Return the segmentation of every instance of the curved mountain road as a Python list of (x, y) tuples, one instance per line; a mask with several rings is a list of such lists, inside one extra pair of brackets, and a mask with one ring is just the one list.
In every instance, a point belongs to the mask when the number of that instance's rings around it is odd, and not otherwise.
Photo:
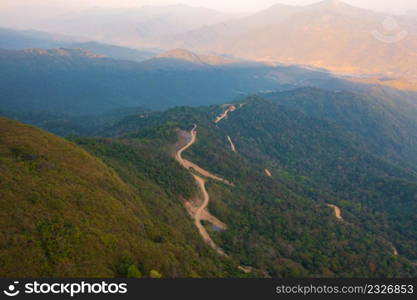
[(343, 219), (341, 215), (341, 209), (337, 206), (332, 204), (328, 204), (326, 205), (334, 210), (334, 214), (336, 218), (336, 219), (340, 220), (344, 220)]
[[(201, 222), (203, 219), (216, 220), (214, 225), (219, 226), (219, 224), (221, 228), (226, 228), (226, 225), (210, 215), (207, 211), (207, 209), (210, 199), (207, 191), (205, 185), (206, 181), (204, 178), (194, 174), (192, 174), (200, 190), (203, 197), (203, 202), (194, 212), (193, 216), (195, 225), (199, 231), (205, 242), (211, 246), (217, 253), (223, 256), (227, 256), (223, 250), (216, 245), (205, 228)], [(191, 136), (185, 145), (178, 150), (175, 155), (176, 160), (180, 163), (180, 165), (187, 169), (193, 169), (202, 176), (226, 183), (227, 184), (232, 185), (228, 181), (224, 179), (214, 175), (182, 157), (182, 153), (190, 147), (195, 143), (196, 139), (197, 132), (196, 131), (197, 125), (194, 125), (194, 128), (190, 132), (190, 136)]]
[(182, 153), (189, 148), (195, 143), (196, 139), (197, 131), (196, 132), (197, 125), (194, 125), (194, 127), (190, 132), (191, 139), (181, 148), (176, 152), (175, 157), (176, 159), (181, 165), (182, 166), (187, 169), (193, 169), (198, 173), (207, 178), (211, 178), (211, 179), (225, 183), (229, 185), (233, 186), (233, 184), (222, 178), (212, 174), (192, 162), (187, 160), (182, 157)]
[(196, 175), (193, 175), (199, 187), (203, 194), (203, 200), (204, 200), (202, 204), (197, 210), (194, 217), (195, 224), (204, 240), (208, 244), (219, 254), (223, 256), (227, 256), (221, 248), (216, 245), (205, 228), (202, 224), (201, 222), (203, 214), (207, 207), (210, 199), (207, 191), (205, 187), (205, 181), (203, 178)]
[[(194, 223), (198, 230), (204, 241), (220, 255), (227, 257), (227, 254), (218, 246), (214, 242), (201, 222), (203, 220), (209, 221), (214, 225), (222, 229), (226, 229), (227, 226), (208, 212), (207, 208), (209, 204), (210, 198), (205, 186), (206, 180), (205, 178), (213, 179), (222, 182), (231, 186), (235, 186), (233, 184), (224, 179), (212, 174), (195, 164), (183, 158), (182, 153), (193, 145), (196, 141), (197, 130), (197, 125), (194, 125), (193, 129), (190, 131), (189, 135), (185, 136), (186, 142), (175, 154), (175, 158), (180, 164), (180, 165), (188, 170), (192, 169), (200, 175), (192, 174), (200, 190), (203, 197), (203, 202), (198, 208), (193, 211), (192, 215), (194, 218)], [(269, 274), (265, 271), (259, 270), (249, 266), (239, 265), (238, 269), (246, 273), (253, 273), (257, 272), (261, 274), (266, 278), (270, 278)]]

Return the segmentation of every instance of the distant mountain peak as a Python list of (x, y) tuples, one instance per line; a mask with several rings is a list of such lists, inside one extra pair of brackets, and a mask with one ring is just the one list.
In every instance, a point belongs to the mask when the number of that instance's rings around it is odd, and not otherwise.
[(190, 62), (196, 64), (205, 64), (200, 57), (196, 54), (188, 50), (180, 48), (176, 48), (168, 51), (159, 55), (159, 57), (164, 58), (171, 58)]
[(27, 49), (23, 50), (24, 53), (29, 54), (44, 55), (60, 57), (67, 57), (74, 56), (78, 57), (95, 58), (104, 58), (107, 56), (96, 54), (88, 50), (82, 49), (72, 49), (62, 48), (52, 49), (48, 49), (30, 48), (32, 49)]
[(328, 5), (340, 5), (344, 3), (343, 1), (337, 0), (324, 0), (323, 3), (326, 3)]
[(170, 50), (158, 56), (161, 58), (169, 58), (189, 62), (198, 65), (209, 65), (213, 66), (218, 65), (224, 65), (241, 62), (239, 60), (219, 55), (209, 54), (197, 54), (191, 51), (185, 49), (179, 48), (175, 48), (177, 49)]
[(342, 1), (338, 0), (325, 0), (323, 1), (318, 3), (318, 5), (320, 5), (330, 7), (336, 7), (344, 5), (346, 5), (347, 4)]
[(325, 0), (320, 2), (312, 4), (306, 7), (318, 8), (316, 9), (335, 10), (354, 9), (360, 9), (346, 3), (346, 2), (339, 0)]

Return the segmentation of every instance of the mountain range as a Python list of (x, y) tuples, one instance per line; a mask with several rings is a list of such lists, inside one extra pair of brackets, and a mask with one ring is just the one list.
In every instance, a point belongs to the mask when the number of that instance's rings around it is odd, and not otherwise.
[(340, 1), (329, 0), (303, 7), (295, 7), (278, 5), (254, 15), (245, 18), (206, 27), (173, 37), (168, 43), (198, 51), (211, 51), (215, 53), (225, 53), (248, 59), (264, 61), (273, 63), (302, 64), (324, 68), (338, 73), (361, 74), (378, 74), (385, 76), (416, 81), (416, 60), (415, 51), (417, 44), (417, 23), (415, 18), (404, 16), (396, 16), (395, 19), (386, 15), (353, 7)]
[(193, 7), (181, 4), (161, 7), (155, 6), (144, 6), (140, 8), (123, 8), (119, 9), (109, 8), (94, 8), (59, 16), (38, 22), (37, 28), (41, 30), (87, 38), (91, 40), (131, 47), (146, 47), (151, 45), (152, 40), (163, 38), (201, 27), (221, 22), (233, 17), (233, 15), (198, 7)]
[[(280, 89), (281, 84), (269, 75), (274, 68), (266, 65), (241, 62), (219, 56), (198, 56), (185, 50), (172, 52), (139, 63), (128, 61), (117, 60), (82, 49), (68, 49), (60, 48), (51, 50), (39, 49), (11, 50), (0, 50), (0, 82), (3, 101), (0, 104), (2, 110), (48, 111), (74, 113), (97, 113), (118, 108), (139, 106), (152, 109), (158, 109), (182, 105), (196, 105), (220, 103), (226, 99), (232, 100), (237, 96), (252, 93)], [(178, 54), (189, 55), (186, 59)]]
[[(312, 86), (335, 91), (344, 90), (373, 95), (381, 98), (393, 100), (399, 98), (411, 105), (416, 102), (415, 92), (382, 87), (376, 84), (359, 82), (354, 78), (347, 76), (339, 76), (325, 70), (299, 66), (272, 65), (240, 59), (228, 56), (199, 54), (183, 49), (174, 49), (140, 62), (119, 59), (80, 48), (35, 49), (18, 50), (0, 50), (0, 83), (2, 100), (0, 107), (3, 112), (30, 111), (79, 114), (91, 114), (129, 107), (141, 107), (149, 109), (161, 109), (181, 105), (198, 106), (232, 101), (247, 94), (263, 93), (286, 90), (297, 87)], [(103, 50), (103, 44), (97, 47)], [(123, 56), (127, 55), (123, 47)]]
[[(51, 32), (53, 36), (65, 35), (84, 42), (91, 41), (133, 48), (147, 52), (154, 52), (145, 49), (156, 49), (159, 53), (176, 48), (182, 48), (203, 54), (228, 56), (236, 58), (266, 62), (272, 64), (306, 65), (329, 70), (335, 73), (366, 76), (368, 82), (388, 85), (397, 88), (415, 90), (417, 81), (415, 48), (417, 47), (417, 23), (414, 17), (408, 14), (392, 16), (354, 7), (337, 0), (326, 0), (315, 4), (304, 6), (293, 6), (278, 4), (257, 13), (245, 16), (235, 16), (201, 8), (190, 7), (183, 5), (160, 7), (149, 6), (137, 9), (93, 9), (57, 17), (38, 24), (32, 24), (34, 29)], [(47, 46), (52, 44), (41, 39), (40, 43), (31, 47)], [(90, 50), (102, 50), (81, 43)], [(59, 44), (52, 47), (68, 47), (68, 45)], [(124, 58), (133, 56), (124, 54)]]
[(105, 44), (94, 41), (62, 35), (56, 35), (41, 31), (15, 30), (7, 28), (0, 28), (0, 48), (11, 50), (22, 50), (30, 48), (45, 49), (63, 48), (72, 49), (82, 49), (117, 59), (134, 61), (139, 62), (149, 59), (158, 54), (160, 51), (153, 49), (135, 49), (108, 44)]

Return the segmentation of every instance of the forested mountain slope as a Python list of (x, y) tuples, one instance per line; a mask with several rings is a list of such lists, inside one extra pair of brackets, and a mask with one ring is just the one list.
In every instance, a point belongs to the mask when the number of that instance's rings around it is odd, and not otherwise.
[[(378, 86), (357, 83), (348, 78), (339, 77), (326, 71), (295, 66), (271, 66), (263, 64), (237, 60), (220, 56), (196, 54), (183, 49), (170, 51), (158, 57), (140, 63), (129, 61), (117, 60), (83, 49), (61, 49), (52, 49), (0, 50), (0, 110), (10, 114), (23, 113), (46, 113), (80, 115), (98, 114), (111, 110), (138, 107), (155, 110), (165, 109), (181, 105), (194, 106), (217, 104), (229, 102), (253, 93), (266, 93), (290, 90), (299, 87), (313, 86), (333, 91), (337, 90), (350, 91), (373, 96), (388, 102), (405, 102), (402, 109), (413, 116), (417, 110), (417, 93), (384, 88)], [(408, 110), (412, 105), (415, 110)]]
[(366, 93), (356, 94), (344, 91), (333, 92), (315, 88), (303, 88), (284, 92), (277, 93), (263, 94), (263, 98), (270, 99), (279, 104), (302, 112), (315, 118), (330, 121), (348, 130), (361, 139), (364, 144), (368, 144), (369, 151), (399, 163), (403, 166), (417, 169), (417, 102), (413, 104), (398, 97), (383, 98), (374, 93)]
[[(152, 134), (153, 130), (161, 126), (178, 127), (189, 130), (197, 123), (197, 141), (184, 155), (191, 161), (231, 182), (233, 187), (210, 180), (207, 186), (211, 198), (210, 211), (227, 225), (229, 229), (219, 232), (207, 227), (221, 248), (239, 259), (241, 264), (265, 270), (273, 276), (408, 276), (416, 271), (410, 261), (415, 259), (415, 219), (414, 215), (417, 189), (415, 174), (388, 162), (369, 152), (367, 146), (347, 130), (330, 122), (309, 117), (303, 113), (260, 99), (246, 99), (243, 106), (236, 104), (237, 109), (229, 113), (227, 118), (215, 124), (214, 119), (228, 106), (195, 109), (179, 108), (160, 113), (150, 113), (144, 118), (132, 116), (119, 123), (108, 134), (133, 139)], [(342, 207), (343, 220), (336, 219), (328, 203)], [(236, 152), (231, 148), (228, 137), (234, 142)]]
[(283, 106), (277, 106), (267, 102), (255, 100), (252, 105), (246, 105), (235, 113), (231, 115), (227, 121), (218, 125), (226, 130), (227, 134), (234, 138), (234, 142), (241, 154), (267, 164), (284, 170), (311, 189), (310, 196), (317, 199), (325, 199), (329, 197), (345, 208), (347, 213), (351, 212), (353, 217), (361, 219), (360, 223), (369, 230), (382, 233), (398, 248), (400, 253), (415, 260), (415, 241), (412, 237), (415, 233), (415, 218), (417, 190), (417, 179), (415, 173), (398, 167), (368, 151), (367, 146), (344, 129), (324, 121), (318, 121), (302, 114), (286, 110)]
[(268, 76), (271, 67), (263, 65), (229, 65), (225, 67), (208, 65), (202, 66), (181, 60), (161, 59), (140, 63), (110, 59), (86, 50), (78, 49), (29, 49), (18, 51), (0, 49), (0, 109), (7, 111), (32, 112), (45, 112), (76, 114), (96, 114), (115, 109), (140, 106), (150, 109), (163, 109), (180, 105), (194, 106), (220, 103), (226, 99), (231, 100), (242, 94), (269, 91), (280, 90), (281, 84)]
[[(149, 276), (159, 274), (165, 277), (207, 277), (238, 276), (236, 266), (230, 261), (225, 261), (201, 241), (191, 221), (183, 207), (181, 197), (190, 197), (194, 192), (193, 186), (189, 185), (190, 175), (186, 172), (178, 169), (173, 159), (160, 153), (156, 148), (151, 151), (135, 143), (101, 140), (78, 141), (88, 149), (93, 148), (105, 161), (93, 156), (74, 144), (29, 126), (0, 118), (0, 221), (2, 229), (0, 243), (0, 276), (6, 277), (102, 277)], [(145, 158), (141, 153), (149, 153)]]
[[(180, 107), (160, 112), (141, 111), (94, 133), (97, 137), (70, 137), (78, 146), (33, 128), (2, 119), (2, 167), (4, 227), (8, 228), (1, 249), (5, 276), (12, 276), (16, 270), (26, 270), (27, 274), (55, 276), (127, 276), (138, 271), (147, 277), (153, 269), (168, 277), (200, 276), (205, 277), (244, 276), (237, 266), (253, 267), (250, 276), (302, 277), (404, 277), (416, 275), (416, 212), (417, 179), (409, 160), (398, 161), (383, 151), (374, 151), (373, 147), (382, 140), (372, 139), (373, 126), (385, 121), (396, 125), (401, 112), (394, 109), (380, 115), (371, 100), (341, 93), (327, 95), (325, 91), (303, 89), (270, 96), (273, 101), (251, 96), (233, 104), (197, 108)], [(202, 221), (208, 234), (227, 256), (222, 256), (205, 244), (186, 209), (185, 203), (199, 200), (194, 170), (184, 170), (174, 159), (175, 146), (181, 138), (178, 129), (189, 131), (196, 127), (197, 141), (183, 153), (183, 157), (224, 180), (220, 181), (205, 178), (211, 214), (226, 224), (222, 229)], [(397, 135), (383, 134), (383, 142), (395, 147)], [(102, 253), (94, 260), (94, 268), (85, 264), (93, 253)], [(317, 102), (322, 109), (313, 110), (305, 98)], [(413, 132), (401, 126), (404, 139), (411, 138)], [(15, 254), (29, 256), (30, 267)], [(9, 214), (7, 208), (12, 202), (15, 207), (14, 214)], [(10, 239), (17, 232), (23, 242)], [(369, 125), (368, 132), (355, 122)], [(35, 247), (24, 247), (25, 243), (33, 243)], [(216, 118), (227, 110), (225, 118)]]

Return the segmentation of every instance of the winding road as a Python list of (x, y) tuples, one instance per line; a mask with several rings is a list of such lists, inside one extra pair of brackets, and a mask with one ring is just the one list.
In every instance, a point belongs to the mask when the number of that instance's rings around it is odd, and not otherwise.
[(229, 112), (232, 112), (236, 110), (236, 107), (234, 105), (230, 105), (224, 112), (217, 117), (216, 118), (214, 122), (217, 123), (224, 119), (225, 118), (227, 118)]
[[(225, 224), (209, 213), (207, 208), (209, 204), (210, 198), (205, 186), (206, 180), (205, 178), (213, 179), (222, 182), (231, 186), (235, 186), (233, 184), (222, 178), (212, 174), (195, 164), (183, 158), (182, 153), (192, 146), (196, 141), (197, 130), (197, 125), (194, 125), (193, 129), (189, 133), (183, 131), (185, 140), (185, 144), (176, 151), (175, 158), (179, 163), (180, 165), (188, 170), (192, 169), (200, 175), (197, 175), (193, 172), (191, 173), (199, 188), (203, 197), (203, 201), (200, 206), (194, 209), (192, 204), (188, 202), (186, 205), (191, 215), (193, 216), (195, 225), (197, 228), (204, 241), (220, 255), (227, 257), (228, 255), (218, 246), (215, 243), (210, 236), (206, 229), (201, 222), (203, 220), (209, 221), (215, 226), (223, 230), (227, 228), (226, 224)], [(270, 278), (269, 274), (265, 271), (254, 268), (249, 266), (239, 265), (238, 269), (245, 273), (261, 273), (265, 278)]]
[[(331, 204), (326, 204), (326, 205), (334, 210), (334, 214), (336, 218), (337, 219), (345, 223), (347, 223), (343, 218), (341, 214), (341, 210), (338, 206)], [(390, 247), (392, 250), (392, 255), (397, 256), (399, 255), (399, 253), (395, 246), (390, 242), (385, 239), (383, 239)]]
[(341, 209), (335, 205), (331, 204), (328, 204), (326, 205), (334, 210), (335, 217), (339, 220), (343, 220), (342, 216), (341, 215)]
[(214, 175), (182, 157), (182, 153), (194, 144), (196, 140), (197, 130), (196, 132), (197, 125), (194, 125), (194, 127), (189, 134), (191, 138), (189, 138), (185, 145), (178, 150), (175, 155), (176, 160), (180, 163), (180, 165), (189, 170), (192, 169), (201, 175), (201, 176), (192, 174), (200, 190), (203, 197), (203, 202), (197, 209), (193, 211), (194, 222), (200, 234), (203, 238), (205, 242), (211, 246), (217, 253), (223, 256), (227, 256), (223, 250), (215, 244), (206, 229), (201, 222), (203, 220), (208, 220), (212, 222), (215, 226), (225, 229), (226, 225), (209, 214), (207, 210), (210, 198), (205, 186), (206, 180), (202, 176), (213, 179), (231, 185), (228, 181)]
[(219, 254), (223, 256), (227, 256), (223, 250), (214, 243), (214, 242), (205, 228), (202, 224), (201, 222), (203, 214), (207, 207), (210, 199), (207, 191), (205, 187), (205, 181), (203, 178), (196, 175), (193, 175), (203, 195), (203, 200), (204, 200), (202, 204), (197, 210), (194, 217), (195, 224), (204, 240), (208, 244)]
[[(206, 177), (233, 186), (233, 184), (222, 178), (212, 174), (190, 161), (182, 157), (182, 153), (191, 147), (196, 142), (197, 130), (197, 125), (194, 125), (193, 129), (189, 133), (187, 132), (181, 131), (185, 140), (184, 145), (175, 152), (175, 158), (179, 163), (180, 165), (188, 170), (192, 170), (196, 171), (191, 173), (197, 184), (203, 197), (201, 205), (194, 207), (189, 203), (186, 204), (187, 208), (194, 219), (194, 223), (203, 239), (206, 243), (220, 255), (228, 257), (227, 255), (212, 239), (201, 221), (204, 220), (208, 221), (217, 227), (224, 230), (228, 226), (209, 213), (207, 208), (211, 199), (206, 189)], [(338, 206), (331, 204), (327, 204), (328, 207), (333, 209), (335, 218), (343, 222), (344, 220), (341, 214), (341, 210)], [(261, 272), (253, 267), (239, 265), (238, 269), (246, 273), (257, 272)], [(215, 124), (227, 117), (228, 111), (234, 111), (235, 107), (228, 109), (215, 120)], [(227, 137), (232, 151), (236, 153), (236, 149), (229, 135)], [(391, 244), (393, 255), (398, 257), (398, 250)], [(271, 173), (268, 169), (264, 169), (267, 176), (272, 177)], [(263, 272), (264, 277), (269, 277), (269, 273)]]
[(194, 144), (196, 140), (197, 130), (196, 132), (197, 125), (194, 125), (194, 128), (190, 131), (189, 136), (190, 134), (191, 138), (192, 139), (188, 138), (190, 140), (185, 145), (176, 152), (175, 157), (178, 162), (185, 168), (189, 170), (190, 169), (194, 169), (196, 172), (205, 177), (208, 178), (225, 183), (229, 185), (233, 186), (233, 184), (222, 178), (212, 174), (192, 162), (182, 158), (182, 153)]
[(233, 142), (230, 137), (231, 136), (227, 136), (228, 141), (230, 145), (232, 151), (236, 153), (237, 151), (235, 146)]
[(267, 169), (265, 169), (265, 172), (268, 177), (272, 177), (272, 176), (271, 172)]

